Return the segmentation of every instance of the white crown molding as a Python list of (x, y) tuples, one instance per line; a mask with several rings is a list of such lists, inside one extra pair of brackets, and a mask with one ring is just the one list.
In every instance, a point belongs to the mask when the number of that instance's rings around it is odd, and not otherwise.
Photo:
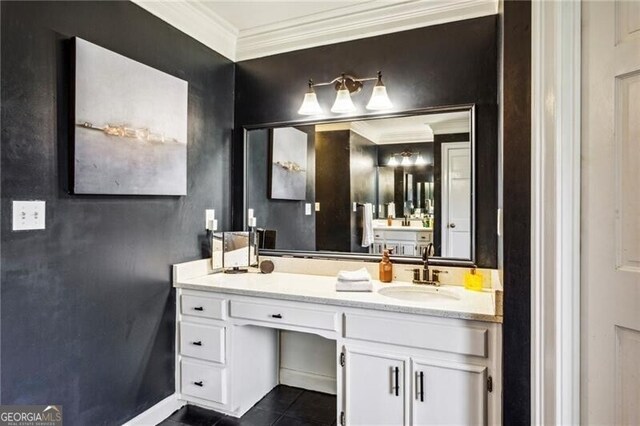
[(147, 0), (131, 0), (136, 4), (169, 24), (231, 60), (236, 62), (236, 47), (239, 35), (239, 30), (215, 13), (211, 9), (201, 2), (182, 0), (173, 1)]
[(373, 0), (352, 6), (320, 13), (240, 32), (237, 46), (236, 59), (240, 61), (291, 51), (352, 40), (466, 19), (496, 14), (498, 10), (498, 0), (411, 0), (391, 3), (384, 0)]
[(465, 133), (469, 133), (470, 129), (469, 128), (470, 123), (468, 118), (461, 118), (459, 119), (450, 120), (438, 123), (432, 123), (431, 126), (434, 134), (442, 134)]
[(146, 10), (231, 60), (239, 61), (257, 58), (290, 51), (331, 44), (461, 20), (497, 14), (499, 0), (408, 0), (393, 2), (386, 0), (373, 0), (357, 3), (353, 5), (259, 27), (243, 30), (239, 30), (226, 20), (214, 12), (215, 3), (184, 0), (131, 0)]
[(357, 133), (363, 137), (377, 144), (379, 143), (380, 136), (380, 132), (368, 123), (365, 121), (350, 122), (350, 127), (353, 132)]

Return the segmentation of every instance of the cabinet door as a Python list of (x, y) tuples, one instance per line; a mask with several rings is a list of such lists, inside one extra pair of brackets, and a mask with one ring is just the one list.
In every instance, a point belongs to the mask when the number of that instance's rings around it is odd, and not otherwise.
[(364, 350), (350, 348), (346, 350), (345, 377), (345, 419), (348, 426), (396, 425), (400, 426), (407, 424), (407, 417), (405, 413), (405, 372), (408, 359), (389, 355), (374, 353)]
[(398, 255), (409, 256), (416, 256), (416, 244), (414, 243), (401, 243), (399, 247), (400, 251), (399, 251)]
[(413, 387), (412, 404), (412, 425), (452, 424), (459, 425), (487, 425), (486, 367), (437, 361), (412, 360), (412, 377)]
[(399, 253), (399, 247), (398, 243), (394, 242), (386, 242), (385, 245), (385, 249), (390, 250), (392, 255), (398, 255)]

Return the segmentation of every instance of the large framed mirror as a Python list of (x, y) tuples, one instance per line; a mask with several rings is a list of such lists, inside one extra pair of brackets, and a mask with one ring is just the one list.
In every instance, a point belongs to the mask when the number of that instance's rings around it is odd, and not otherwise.
[(385, 116), (369, 117), (327, 122), (251, 127), (245, 128), (245, 209), (255, 217), (249, 224), (255, 224), (261, 233), (260, 252), (264, 253), (353, 258), (379, 258), (383, 250), (390, 250), (394, 257), (413, 261), (432, 245), (434, 257), (450, 263), (470, 264), (475, 262), (475, 108), (471, 105)]

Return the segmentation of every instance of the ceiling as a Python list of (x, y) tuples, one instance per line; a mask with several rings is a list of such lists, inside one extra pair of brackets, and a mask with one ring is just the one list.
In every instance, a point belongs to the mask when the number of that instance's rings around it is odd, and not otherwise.
[(321, 124), (316, 126), (316, 131), (320, 132), (324, 131), (351, 130), (359, 134), (378, 145), (424, 142), (433, 142), (433, 134), (468, 133), (470, 126), (470, 116), (468, 111), (451, 112), (430, 114), (393, 118), (387, 118), (349, 122)]
[(499, 0), (352, 0), (318, 1), (296, 0), (283, 1), (255, 0), (222, 1), (210, 0), (132, 0), (137, 4), (185, 33), (234, 61), (246, 60), (301, 49), (340, 42), (482, 16), (497, 14)]

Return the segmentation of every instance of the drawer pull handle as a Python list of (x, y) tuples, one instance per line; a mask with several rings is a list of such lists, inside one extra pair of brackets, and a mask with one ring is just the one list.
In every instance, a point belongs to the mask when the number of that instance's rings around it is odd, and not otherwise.
[(272, 314), (271, 316), (272, 318), (281, 319), (282, 317), (282, 315), (280, 314)]
[(393, 367), (393, 371), (394, 385), (392, 388), (393, 392), (394, 392), (395, 396), (399, 396), (399, 367), (395, 366), (397, 367)]
[(420, 390), (419, 394), (420, 396), (420, 401), (423, 402), (424, 400), (424, 373), (421, 371), (419, 374), (419, 378)]
[(204, 311), (204, 308), (201, 306), (197, 307), (194, 307), (193, 310), (198, 311)]
[(194, 385), (201, 387), (203, 387), (203, 382), (201, 381), (197, 381), (199, 382), (193, 382)]
[(197, 346), (202, 346), (202, 342), (200, 341), (195, 341), (191, 343), (194, 345)]

